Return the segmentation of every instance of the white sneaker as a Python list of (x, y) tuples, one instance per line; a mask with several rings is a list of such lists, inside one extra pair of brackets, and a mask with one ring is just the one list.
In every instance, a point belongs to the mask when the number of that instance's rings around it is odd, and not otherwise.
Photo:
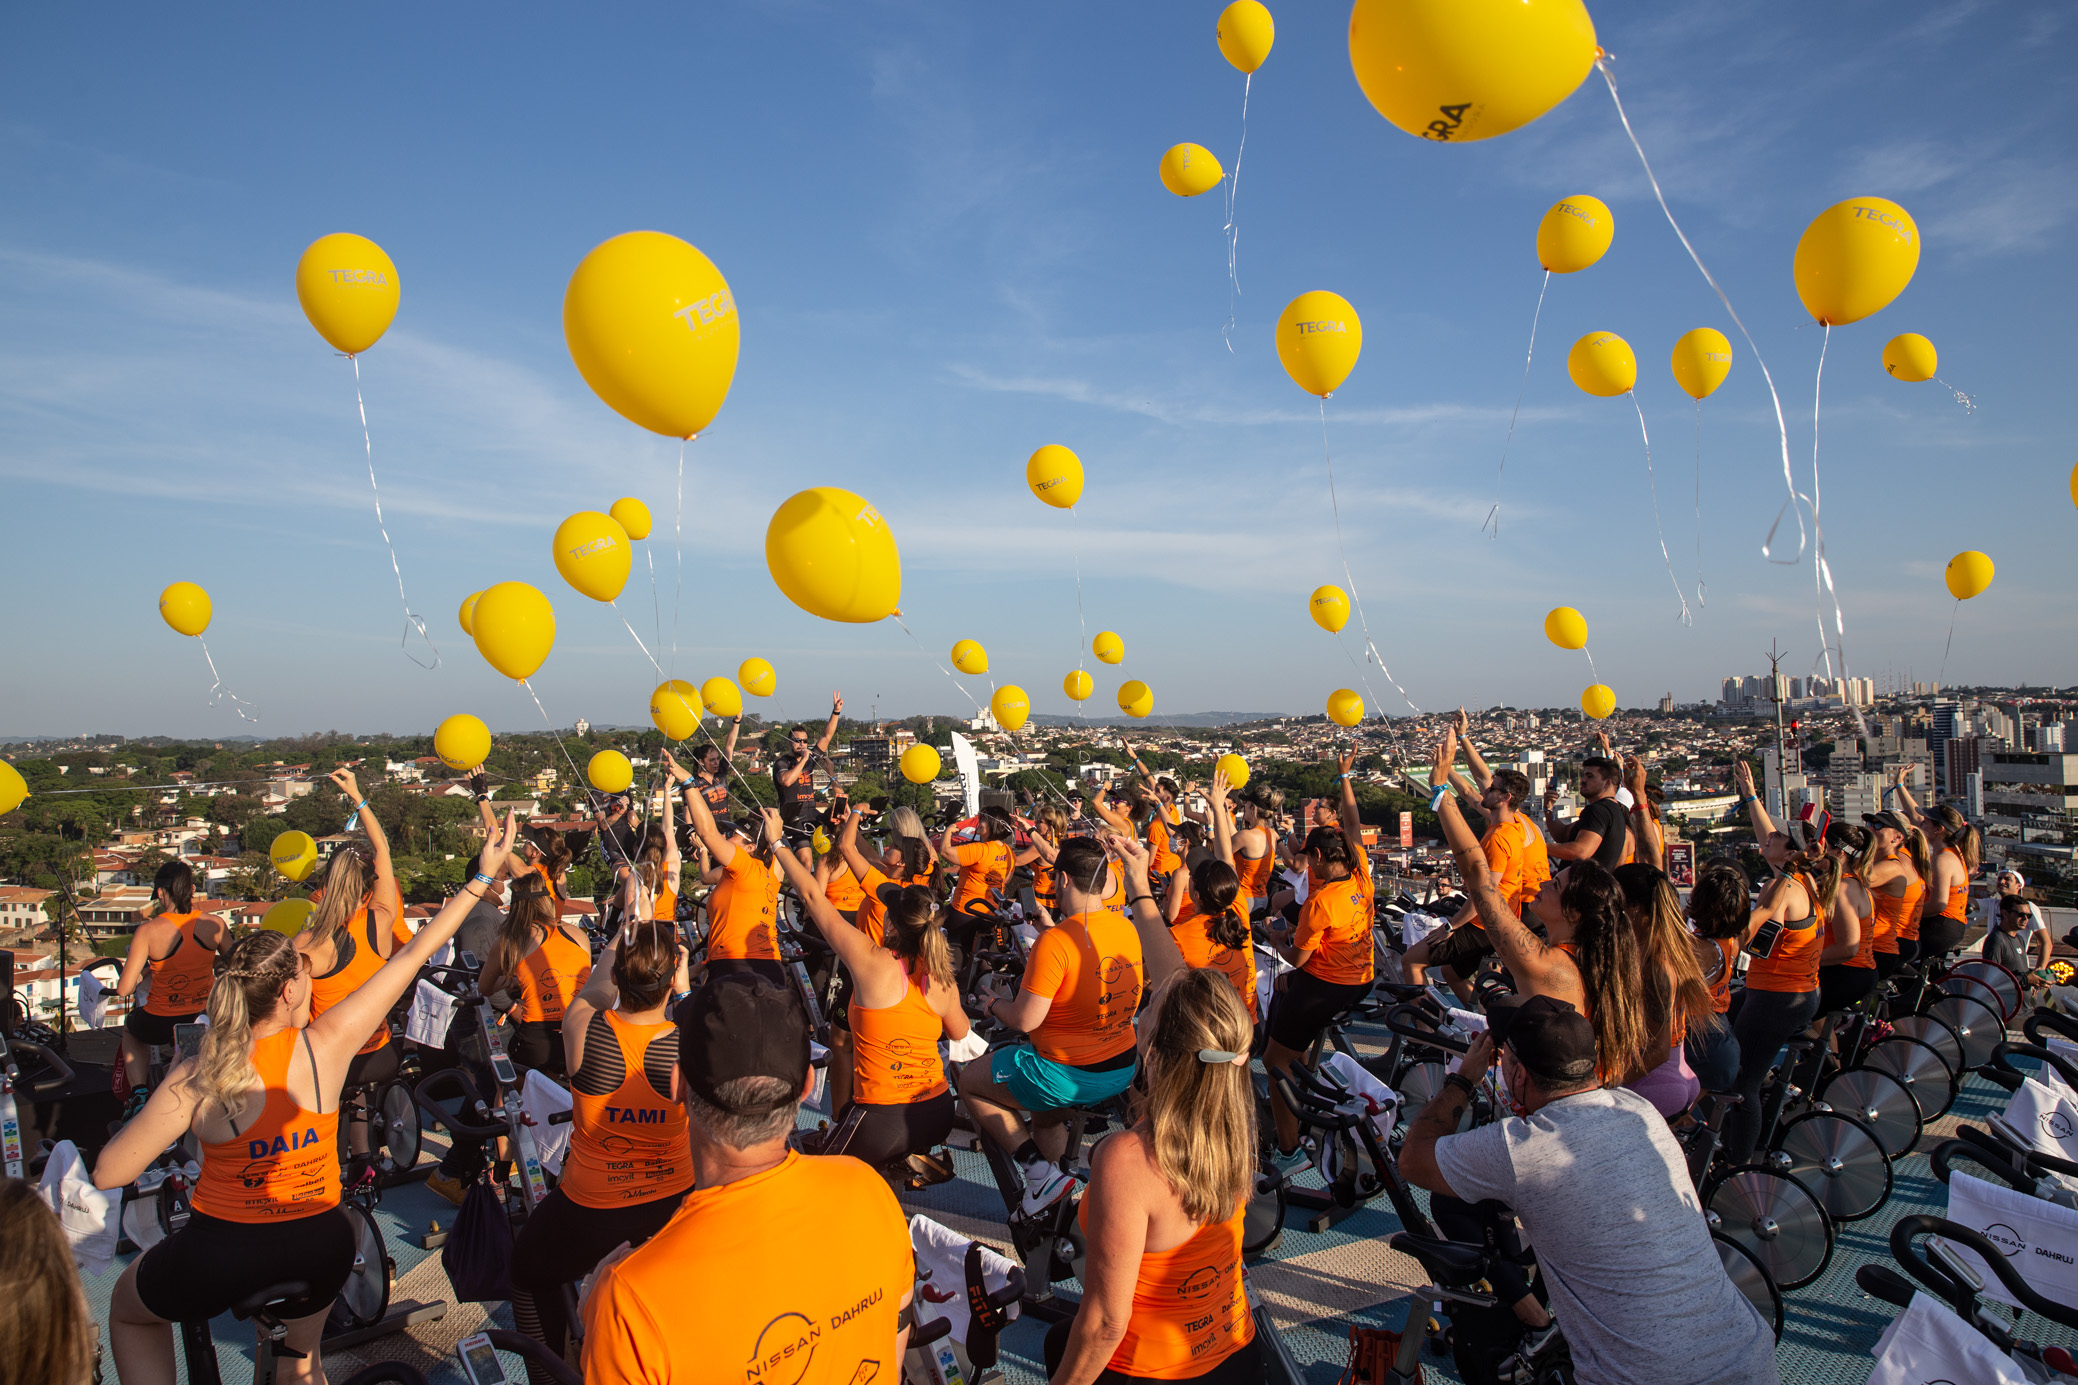
[(1026, 1187), (1020, 1203), (1021, 1212), (1027, 1216), (1034, 1216), (1056, 1202), (1073, 1188), (1076, 1180), (1056, 1165), (1048, 1164), (1027, 1166), (1024, 1170)]

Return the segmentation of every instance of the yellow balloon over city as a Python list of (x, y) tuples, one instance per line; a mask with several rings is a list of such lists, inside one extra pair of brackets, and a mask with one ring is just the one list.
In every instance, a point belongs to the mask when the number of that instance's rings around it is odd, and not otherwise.
[(796, 493), (780, 506), (769, 523), (764, 545), (768, 570), (784, 596), (809, 613), (830, 621), (871, 624), (895, 612), (900, 604), (901, 574), (898, 548), (887, 523), (875, 508), (855, 493), (836, 487), (820, 487)]
[(1938, 369), (1938, 353), (1931, 340), (1919, 334), (1905, 333), (1891, 339), (1884, 348), (1882, 358), (1886, 371), (1901, 382), (1918, 383), (1933, 379)]
[(1569, 374), (1576, 386), (1588, 394), (1603, 397), (1619, 396), (1631, 390), (1635, 384), (1637, 372), (1635, 354), (1624, 339), (1611, 332), (1601, 331), (1586, 334), (1577, 341), (1569, 352), (1567, 363)]
[(1225, 775), (1229, 788), (1238, 790), (1246, 785), (1250, 777), (1250, 768), (1244, 758), (1237, 753), (1230, 752), (1221, 756), (1216, 763), (1216, 770)]
[(596, 752), (590, 759), (587, 766), (587, 778), (592, 788), (606, 794), (618, 794), (628, 790), (633, 778), (633, 767), (627, 756), (620, 751), (608, 749)]
[(458, 609), (458, 621), (465, 634), (473, 637), (474, 613), (477, 602), (482, 593), (478, 591), (465, 598)]
[(1216, 41), (1221, 53), (1231, 65), (1245, 74), (1252, 74), (1267, 58), (1274, 44), (1275, 31), (1272, 13), (1258, 0), (1233, 0), (1220, 15), (1216, 28)]
[(950, 649), (950, 659), (955, 669), (964, 674), (973, 675), (986, 674), (989, 666), (988, 656), (984, 647), (972, 639), (960, 639)]
[(1063, 682), (1063, 693), (1072, 700), (1080, 702), (1086, 700), (1092, 695), (1094, 686), (1092, 677), (1086, 670), (1074, 670), (1065, 676)]
[(1014, 733), (1022, 728), (1028, 719), (1030, 710), (1029, 698), (1021, 687), (1014, 685), (1002, 685), (991, 696), (990, 709), (997, 723), (1003, 730)]
[(1678, 339), (1670, 358), (1670, 368), (1679, 386), (1694, 399), (1700, 400), (1715, 392), (1728, 376), (1733, 358), (1731, 344), (1721, 331), (1705, 327), (1691, 330)]
[(1339, 295), (1322, 289), (1302, 293), (1285, 307), (1275, 327), (1275, 340), (1278, 357), (1292, 379), (1306, 392), (1325, 398), (1343, 383), (1358, 360), (1362, 345), (1362, 324), (1352, 306)]
[(667, 437), (688, 438), (706, 428), (725, 401), (736, 368), (740, 342), (740, 319), (727, 281), (704, 254), (682, 239), (656, 231), (631, 231), (603, 242), (583, 258), (568, 283), (562, 309), (566, 345), (579, 372), (603, 402), (634, 423)]
[(491, 734), (484, 720), (470, 714), (458, 713), (445, 718), (436, 729), (434, 736), (434, 752), (449, 770), (463, 771), (484, 763), (488, 757), (492, 746)]
[(302, 254), (296, 269), (296, 292), (301, 306), (312, 326), (334, 349), (351, 356), (371, 348), (387, 330), (399, 307), (400, 284), (395, 266), (381, 247), (365, 237), (349, 233), (334, 233), (317, 238)]
[(1551, 610), (1544, 619), (1544, 633), (1553, 644), (1562, 649), (1577, 650), (1584, 648), (1588, 639), (1588, 626), (1582, 614), (1575, 608), (1561, 606)]
[(1027, 486), (1038, 499), (1055, 508), (1071, 508), (1078, 502), (1084, 486), (1084, 470), (1079, 458), (1070, 448), (1057, 444), (1048, 444), (1035, 451), (1028, 460), (1026, 474)]
[(2073, 469), (2069, 478), (2069, 490), (2074, 507), (2078, 507), (2078, 463), (2074, 463)]
[(1346, 594), (1338, 587), (1330, 584), (1320, 586), (1314, 590), (1309, 599), (1309, 613), (1316, 624), (1330, 633), (1338, 633), (1346, 624), (1350, 609)]
[(263, 915), (258, 926), (262, 929), (293, 937), (303, 929), (314, 909), (312, 901), (307, 898), (296, 897), (282, 900), (271, 906)]
[(1442, 142), (1462, 142), (1500, 136), (1536, 119), (1567, 98), (1586, 77), (1598, 53), (1593, 23), (1581, 0), (1356, 0), (1349, 21), (1349, 55), (1361, 90), (1383, 117), (1411, 135)]
[(1616, 699), (1613, 690), (1606, 685), (1597, 683), (1584, 689), (1580, 701), (1583, 712), (1591, 719), (1605, 719), (1615, 711)]
[(814, 852), (818, 855), (827, 855), (833, 849), (833, 845), (824, 829), (818, 825), (814, 830), (811, 836), (811, 845)]
[(1345, 727), (1354, 727), (1363, 720), (1365, 709), (1361, 696), (1353, 690), (1345, 688), (1331, 692), (1326, 702), (1326, 715), (1335, 724)]
[(1092, 640), (1092, 653), (1100, 662), (1110, 665), (1115, 665), (1121, 662), (1124, 656), (1124, 646), (1122, 638), (1116, 632), (1102, 631)]
[(1605, 203), (1590, 195), (1574, 195), (1561, 200), (1548, 210), (1538, 227), (1536, 235), (1537, 256), (1542, 268), (1555, 273), (1573, 273), (1592, 266), (1606, 254), (1613, 240), (1613, 216)]
[(608, 512), (622, 527), (629, 539), (639, 541), (647, 538), (652, 528), (652, 516), (646, 504), (636, 497), (624, 497), (611, 504)]
[(705, 707), (698, 691), (688, 681), (673, 679), (660, 684), (653, 690), (649, 703), (649, 713), (658, 730), (670, 741), (683, 741), (695, 734)]
[(1146, 683), (1140, 680), (1129, 680), (1118, 689), (1117, 700), (1119, 708), (1128, 715), (1137, 719), (1146, 717), (1152, 712), (1153, 696), (1151, 690)]
[(754, 696), (767, 697), (774, 695), (776, 688), (776, 672), (769, 662), (761, 658), (752, 657), (740, 663), (737, 677), (742, 690)]
[(481, 656), (504, 676), (517, 680), (525, 680), (540, 668), (553, 647), (555, 628), (554, 610), (545, 595), (524, 582), (506, 581), (486, 589), (476, 600), (472, 636)]
[(30, 795), (24, 779), (12, 764), (0, 760), (0, 814), (10, 813)]
[(1947, 564), (1944, 579), (1949, 592), (1959, 600), (1972, 599), (1987, 590), (1995, 578), (1995, 564), (1988, 555), (1979, 551), (1965, 551), (1955, 555)]
[(317, 864), (318, 851), (316, 842), (310, 834), (299, 830), (291, 830), (278, 835), (269, 846), (269, 857), (276, 871), (290, 881), (300, 882), (309, 876)]
[(919, 784), (932, 782), (937, 778), (941, 767), (941, 759), (937, 750), (928, 744), (916, 743), (907, 748), (900, 757), (899, 766), (903, 775), (909, 782)]
[(1793, 260), (1793, 277), (1802, 304), (1818, 322), (1842, 326), (1866, 318), (1890, 304), (1913, 279), (1920, 253), (1920, 238), (1914, 219), (1900, 206), (1883, 198), (1862, 197), (1839, 202), (1816, 217), (1800, 238)]
[(212, 615), (212, 602), (206, 591), (193, 582), (178, 581), (165, 588), (159, 599), (159, 611), (166, 623), (179, 634), (198, 638), (206, 630)]
[(1225, 173), (1218, 159), (1205, 146), (1184, 141), (1171, 147), (1163, 155), (1158, 166), (1158, 175), (1164, 187), (1179, 197), (1196, 197), (1220, 185)]
[(739, 688), (727, 678), (718, 675), (705, 680), (699, 688), (699, 696), (706, 709), (718, 717), (726, 719), (739, 717), (742, 713), (742, 700)]
[(574, 589), (596, 601), (612, 602), (624, 587), (631, 571), (632, 551), (626, 531), (611, 515), (596, 511), (584, 511), (571, 515), (558, 526), (552, 541), (552, 555), (557, 570)]

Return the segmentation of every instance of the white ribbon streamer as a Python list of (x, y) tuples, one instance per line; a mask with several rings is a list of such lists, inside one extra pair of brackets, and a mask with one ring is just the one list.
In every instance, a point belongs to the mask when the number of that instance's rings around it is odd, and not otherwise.
[(1494, 538), (1498, 539), (1501, 482), (1505, 472), (1505, 462), (1515, 429), (1533, 358), (1542, 304), (1547, 294), (1552, 272), (1546, 269), (1533, 318), (1532, 330), (1525, 360), (1525, 367), (1515, 403), (1497, 474), (1496, 501), (1482, 530), (1491, 524)]
[[(254, 723), (258, 722), (256, 705), (234, 695), (226, 688), (204, 640), (198, 634), (197, 639), (214, 680), (209, 699), (210, 705), (216, 706), (228, 699), (241, 719)], [(248, 715), (244, 708), (252, 707), (256, 715)]]
[(1421, 711), (1394, 678), (1370, 635), (1360, 596), (1355, 584), (1343, 541), (1339, 515), (1339, 509), (1325, 419), (1325, 395), (1320, 400), (1323, 443), (1338, 550), (1352, 602), (1356, 607), (1369, 658), (1377, 663), (1383, 674), (1417, 715), (1422, 715)]
[(1649, 437), (1641, 406), (1634, 389), (1626, 392), (1632, 400), (1640, 423), (1656, 530), (1668, 574), (1681, 606), (1680, 622), (1687, 627), (1693, 627), (1693, 617), (1687, 605), (1684, 592), (1673, 569), (1657, 504), (1656, 489)]
[[(406, 630), (400, 638), (400, 647), (410, 660), (422, 668), (435, 669), (440, 665), (439, 651), (430, 638), (424, 620), (412, 610), (406, 596), (399, 563), (383, 517), (380, 496), (372, 461), (372, 442), (366, 417), (357, 356), (349, 353), (348, 358), (353, 365), (358, 412), (364, 433), (364, 448), (378, 526), (389, 554), (407, 624)], [(408, 639), (414, 628), (432, 653), (434, 661), (429, 665), (417, 659), (409, 650)]]

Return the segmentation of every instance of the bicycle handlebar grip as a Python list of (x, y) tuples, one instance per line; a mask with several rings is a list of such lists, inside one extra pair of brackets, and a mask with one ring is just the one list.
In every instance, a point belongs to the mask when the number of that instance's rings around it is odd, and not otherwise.
[[(2025, 1281), (2003, 1252), (1975, 1230), (1940, 1217), (1921, 1214), (1904, 1217), (1891, 1230), (1890, 1245), (1894, 1257), (1924, 1283), (1934, 1288), (1935, 1280), (1921, 1270), (1937, 1274), (1970, 1300), (1975, 1298), (1974, 1292), (1920, 1254), (1913, 1241), (1919, 1235), (1938, 1235), (1976, 1253), (2001, 1282), (2009, 1293), (2024, 1307), (2066, 1327), (2078, 1327), (2078, 1310), (2044, 1298)], [(1959, 1305), (1964, 1301), (1938, 1289), (1942, 1296)]]
[(952, 1324), (950, 1318), (939, 1317), (915, 1324), (911, 1327), (906, 1346), (913, 1348), (942, 1338), (950, 1334)]
[(56, 1052), (32, 1040), (10, 1037), (7, 1041), (10, 1051), (26, 1052), (51, 1069), (51, 1076), (30, 1083), (33, 1090), (39, 1093), (70, 1084), (75, 1078), (74, 1070)]
[(582, 1376), (540, 1342), (518, 1333), (491, 1328), (485, 1333), (494, 1347), (522, 1356), (527, 1359), (530, 1369), (537, 1368), (561, 1385), (584, 1385)]
[(454, 1133), (484, 1138), (508, 1134), (507, 1123), (501, 1119), (488, 1124), (475, 1122), (458, 1111), (452, 1112), (441, 1105), (440, 1088), (452, 1085), (463, 1109), (473, 1105), (488, 1106), (470, 1078), (458, 1069), (444, 1069), (424, 1077), (413, 1090), (414, 1101), (419, 1107), (432, 1115), (436, 1123), (445, 1125)]
[(1899, 1307), (1909, 1307), (1916, 1292), (1915, 1285), (1889, 1266), (1869, 1262), (1857, 1268), (1855, 1278), (1858, 1287), (1875, 1297)]

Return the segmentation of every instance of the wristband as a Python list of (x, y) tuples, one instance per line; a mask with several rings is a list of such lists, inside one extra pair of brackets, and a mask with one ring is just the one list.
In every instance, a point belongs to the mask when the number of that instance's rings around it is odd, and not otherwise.
[(487, 873), (479, 872), (472, 876), (472, 882), (479, 882), (488, 886), (495, 885), (495, 878)]
[(1444, 1087), (1453, 1087), (1463, 1092), (1468, 1099), (1473, 1096), (1476, 1090), (1475, 1085), (1462, 1071), (1450, 1073), (1445, 1077)]
[(474, 802), (480, 804), (486, 803), (490, 801), (490, 794), (483, 792), (479, 792), (473, 795)]
[(353, 812), (358, 813), (367, 806), (367, 800), (364, 796), (359, 802), (354, 805)]
[(1745, 795), (1739, 800), (1742, 807), (1747, 804), (1753, 803), (1758, 801), (1757, 795)]
[(1429, 808), (1432, 813), (1438, 812), (1442, 803), (1449, 794), (1448, 784), (1435, 788), (1429, 799)]
[(1143, 894), (1135, 896), (1129, 897), (1126, 902), (1129, 907), (1143, 900), (1154, 904), (1154, 897), (1150, 894)]

